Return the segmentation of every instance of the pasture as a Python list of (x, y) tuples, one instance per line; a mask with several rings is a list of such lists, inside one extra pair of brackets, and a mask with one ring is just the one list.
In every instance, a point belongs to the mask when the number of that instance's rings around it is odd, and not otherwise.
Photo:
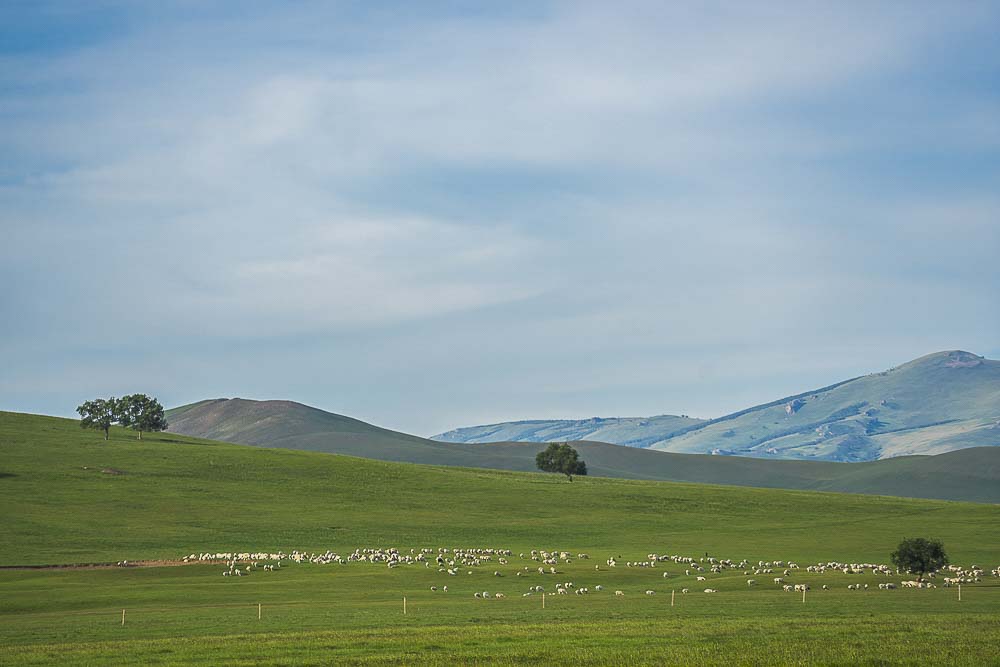
[[(272, 550), (336, 551), (346, 556), (356, 548), (497, 548), (512, 550), (506, 566), (494, 561), (458, 569), (454, 576), (419, 563), (389, 568), (384, 563), (296, 564), (287, 561), (276, 571), (229, 578), (222, 563), (147, 568), (0, 570), (0, 664), (172, 663), (239, 664), (581, 663), (652, 664), (732, 663), (995, 664), (1000, 643), (1000, 580), (987, 571), (1000, 566), (1000, 507), (967, 503), (588, 478), (571, 482), (549, 475), (397, 464), (312, 453), (251, 448), (162, 434), (138, 442), (121, 430), (107, 443), (68, 420), (0, 413), (0, 500), (3, 510), (0, 565), (19, 565), (178, 558), (203, 551)], [(806, 566), (828, 561), (888, 563), (888, 554), (902, 536), (931, 535), (944, 541), (954, 564), (986, 567), (981, 583), (963, 586), (961, 603), (955, 588), (877, 590), (888, 578), (870, 574), (806, 573)], [(645, 561), (649, 552), (750, 561), (795, 560), (800, 566), (787, 581), (811, 585), (805, 601), (760, 574), (749, 588), (742, 568), (685, 575), (683, 565), (667, 561), (652, 568), (626, 567), (628, 561)], [(557, 574), (538, 574), (531, 549), (587, 552), (591, 558), (556, 564)], [(553, 595), (557, 581), (591, 589), (588, 595)], [(538, 594), (522, 597), (535, 584), (547, 588), (545, 610)], [(503, 592), (505, 599), (475, 599), (476, 591)], [(861, 583), (870, 590), (847, 590), (847, 585)]]

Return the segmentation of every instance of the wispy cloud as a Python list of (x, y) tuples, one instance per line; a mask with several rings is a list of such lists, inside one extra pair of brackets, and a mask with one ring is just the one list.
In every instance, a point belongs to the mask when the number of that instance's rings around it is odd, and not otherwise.
[[(144, 7), (110, 4), (7, 9), (6, 19), (33, 39), (6, 39), (0, 60), (0, 222), (0, 351), (9, 363), (0, 406), (66, 413), (78, 393), (146, 382), (175, 402), (221, 392), (291, 397), (425, 434), (470, 421), (562, 414), (682, 412), (712, 414), (945, 347), (996, 349), (1000, 216), (1000, 99), (996, 94), (995, 5), (778, 3), (698, 5), (558, 3), (459, 11), (450, 6), (280, 4), (238, 8), (181, 3)], [(289, 368), (331, 369), (328, 383)], [(139, 340), (157, 341), (144, 356)]]

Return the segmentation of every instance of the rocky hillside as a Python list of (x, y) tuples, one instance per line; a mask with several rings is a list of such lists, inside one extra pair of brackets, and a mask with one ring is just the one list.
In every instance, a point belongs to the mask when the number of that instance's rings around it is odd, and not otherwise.
[(891, 369), (808, 391), (707, 421), (692, 420), (686, 425), (673, 416), (623, 420), (620, 429), (615, 419), (574, 422), (520, 422), (456, 429), (435, 438), (455, 442), (483, 442), (495, 439), (534, 441), (541, 435), (556, 440), (572, 439), (579, 429), (592, 428), (585, 438), (672, 452), (744, 456), (781, 459), (808, 459), (851, 462), (876, 460), (911, 454), (935, 454), (971, 447), (1000, 445), (1000, 362), (962, 351), (947, 351), (928, 355)]
[(437, 435), (432, 439), (444, 442), (469, 443), (484, 443), (504, 441), (519, 442), (547, 442), (589, 440), (636, 447), (646, 447), (705, 421), (685, 416), (661, 415), (647, 418), (621, 417), (607, 418), (596, 417), (583, 420), (542, 420), (511, 422), (461, 428)]

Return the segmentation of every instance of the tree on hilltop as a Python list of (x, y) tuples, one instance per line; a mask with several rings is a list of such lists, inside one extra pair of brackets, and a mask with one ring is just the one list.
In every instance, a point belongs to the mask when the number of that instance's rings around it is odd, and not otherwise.
[(92, 428), (104, 431), (105, 440), (109, 440), (109, 431), (111, 426), (118, 421), (118, 401), (113, 397), (106, 399), (95, 399), (86, 401), (75, 410), (81, 415), (81, 428)]
[(567, 443), (560, 444), (552, 442), (546, 449), (538, 453), (536, 457), (536, 465), (541, 471), (565, 474), (571, 482), (573, 475), (587, 475), (587, 470), (585, 462), (579, 459), (578, 452)]
[(949, 560), (941, 541), (922, 538), (909, 538), (903, 540), (890, 556), (893, 563), (901, 570), (913, 573), (918, 576), (918, 581), (922, 579), (925, 574), (936, 571), (948, 564)]
[(163, 407), (156, 398), (152, 398), (144, 394), (135, 394), (126, 396), (119, 400), (117, 407), (118, 421), (123, 426), (138, 431), (138, 439), (141, 440), (143, 431), (150, 432), (156, 432), (166, 430), (168, 426), (165, 416)]

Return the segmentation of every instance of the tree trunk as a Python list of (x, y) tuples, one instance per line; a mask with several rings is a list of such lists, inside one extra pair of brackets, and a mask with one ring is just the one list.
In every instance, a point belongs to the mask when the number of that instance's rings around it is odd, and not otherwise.
[(107, 427), (104, 428), (105, 439), (106, 441), (109, 440), (109, 428)]
[(141, 442), (142, 436), (142, 430), (139, 430), (138, 433), (138, 440), (140, 440)]

